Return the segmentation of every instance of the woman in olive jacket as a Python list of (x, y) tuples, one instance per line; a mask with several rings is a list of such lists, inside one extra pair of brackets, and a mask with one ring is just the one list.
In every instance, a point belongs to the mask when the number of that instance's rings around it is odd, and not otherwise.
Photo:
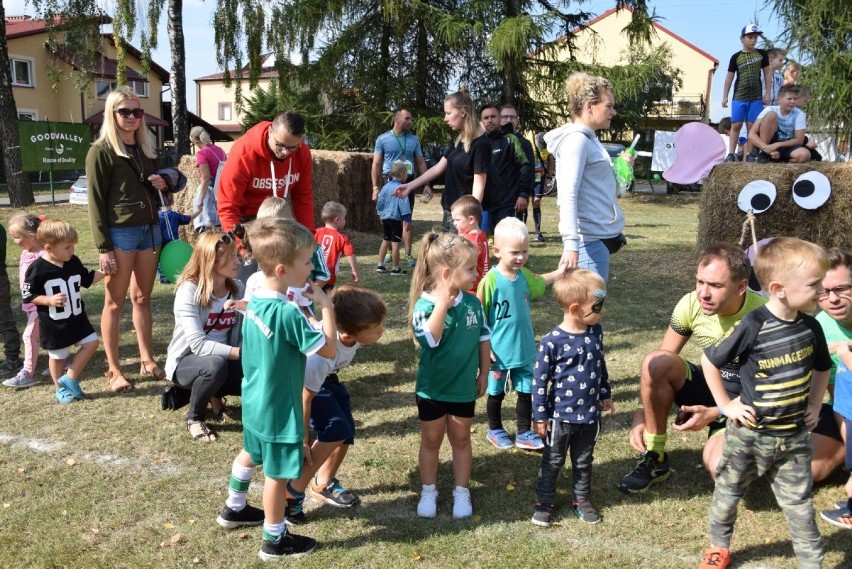
[(86, 161), (86, 171), (89, 199), (89, 214), (94, 242), (99, 252), (100, 269), (105, 273), (105, 299), (101, 322), (101, 331), (109, 367), (105, 375), (112, 391), (127, 392), (133, 389), (121, 370), (119, 356), (119, 339), (121, 315), (129, 287), (132, 306), (132, 317), (140, 353), (141, 372), (163, 380), (166, 374), (155, 362), (152, 350), (152, 317), (150, 297), (154, 284), (162, 240), (158, 216), (159, 200), (158, 191), (165, 189), (166, 184), (162, 177), (155, 174), (155, 152), (149, 136), (139, 98), (127, 87), (122, 87), (110, 93), (106, 100), (103, 125), (99, 137), (89, 150)]

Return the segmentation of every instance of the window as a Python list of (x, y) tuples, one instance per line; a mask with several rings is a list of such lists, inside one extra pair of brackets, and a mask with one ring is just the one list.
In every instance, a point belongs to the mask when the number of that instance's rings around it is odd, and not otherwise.
[(13, 86), (19, 86), (34, 87), (33, 64), (33, 60), (29, 58), (11, 56), (10, 59), (10, 63)]
[[(97, 80), (95, 85), (96, 91), (96, 95), (98, 99), (105, 99), (109, 93), (116, 88), (117, 83), (103, 80)], [(131, 87), (134, 94), (141, 98), (148, 98), (148, 82), (140, 80), (130, 80), (127, 85)]]
[(219, 111), (218, 116), (218, 120), (227, 121), (232, 121), (232, 107), (230, 102), (227, 103), (219, 103), (218, 107)]
[(37, 110), (27, 109), (17, 109), (17, 116), (19, 121), (38, 121), (38, 114)]

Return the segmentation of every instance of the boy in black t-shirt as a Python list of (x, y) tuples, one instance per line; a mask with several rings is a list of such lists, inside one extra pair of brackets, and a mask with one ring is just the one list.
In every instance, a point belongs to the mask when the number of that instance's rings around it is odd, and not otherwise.
[[(739, 502), (752, 481), (765, 474), (788, 521), (794, 549), (801, 567), (822, 567), (824, 552), (814, 515), (811, 466), (812, 453), (809, 432), (817, 423), (832, 364), (822, 327), (807, 312), (815, 311), (828, 265), (826, 253), (818, 245), (793, 238), (777, 238), (760, 249), (756, 257), (755, 272), (763, 290), (769, 294), (768, 303), (748, 313), (720, 340), (706, 350), (702, 358), (702, 368), (709, 388), (722, 414), (729, 419), (724, 436), (723, 454), (717, 468), (715, 489), (709, 515), (710, 548), (706, 550), (703, 567), (727, 568), (730, 560), (729, 549)], [(729, 393), (722, 379), (720, 367), (736, 361), (740, 369), (740, 385), (728, 385)]]
[[(80, 294), (80, 286), (88, 288), (106, 276), (101, 271), (88, 271), (74, 254), (74, 248), (78, 238), (76, 230), (67, 223), (59, 220), (48, 220), (41, 223), (37, 231), (36, 238), (45, 251), (44, 255), (33, 263), (26, 272), (22, 293), (23, 303), (32, 302), (37, 308), (41, 346), (48, 351), (51, 376), (56, 386), (56, 396), (59, 403), (66, 404), (86, 398), (79, 384), (80, 375), (99, 345), (99, 339), (87, 317), (84, 304)], [(76, 345), (81, 346), (63, 375), (63, 369), (66, 358), (70, 356), (70, 347)]]

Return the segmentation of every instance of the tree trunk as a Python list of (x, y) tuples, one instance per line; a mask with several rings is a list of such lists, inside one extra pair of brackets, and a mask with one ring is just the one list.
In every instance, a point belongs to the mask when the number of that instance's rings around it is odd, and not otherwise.
[[(386, 70), (390, 68), (390, 44), (392, 32), (390, 24), (382, 17), (382, 29), (380, 42), (379, 65), (379, 69)], [(388, 95), (387, 80), (379, 81), (378, 95), (379, 100), (375, 102), (378, 109), (386, 109), (388, 104)], [(401, 101), (396, 101), (394, 105), (400, 105)]]
[(5, 9), (0, 3), (0, 19), (3, 27), (0, 36), (0, 138), (3, 142), (3, 156), (4, 168), (11, 207), (24, 207), (34, 204), (34, 196), (28, 177), (22, 172), (20, 143), (19, 143), (17, 110), (12, 88), (12, 81), (5, 26)]
[(175, 158), (178, 164), (182, 156), (189, 153), (189, 133), (187, 117), (185, 67), (185, 51), (184, 36), (182, 24), (182, 8), (183, 0), (169, 0), (168, 9), (168, 33), (171, 51), (172, 67), (170, 75), (172, 120), (174, 142)]
[[(510, 55), (504, 63), (504, 85), (503, 87), (504, 101), (508, 104), (518, 105), (517, 97), (521, 79), (520, 72), (522, 56), (517, 59), (513, 59)], [(507, 18), (517, 17), (522, 14), (522, 0), (508, 0), (507, 5)]]
[(423, 110), (427, 108), (428, 87), (430, 79), (429, 72), (429, 42), (428, 31), (422, 14), (417, 20), (416, 29), (416, 52), (414, 65), (415, 65), (415, 87), (416, 109)]

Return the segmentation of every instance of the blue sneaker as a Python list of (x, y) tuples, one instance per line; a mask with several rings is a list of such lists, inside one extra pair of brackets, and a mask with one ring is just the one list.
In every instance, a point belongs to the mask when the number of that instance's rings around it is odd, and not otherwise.
[(77, 400), (73, 394), (66, 388), (61, 386), (56, 389), (56, 397), (59, 403), (64, 405), (72, 403)]
[(542, 440), (537, 434), (530, 430), (516, 436), (515, 445), (519, 448), (530, 450), (541, 450), (545, 446)]
[(489, 429), (486, 436), (488, 441), (490, 441), (493, 445), (499, 449), (505, 449), (512, 448), (513, 444), (507, 432), (503, 429)]
[(80, 386), (78, 381), (72, 379), (66, 374), (59, 378), (58, 383), (60, 386), (64, 388), (72, 394), (75, 399), (80, 400), (85, 399), (85, 395)]

